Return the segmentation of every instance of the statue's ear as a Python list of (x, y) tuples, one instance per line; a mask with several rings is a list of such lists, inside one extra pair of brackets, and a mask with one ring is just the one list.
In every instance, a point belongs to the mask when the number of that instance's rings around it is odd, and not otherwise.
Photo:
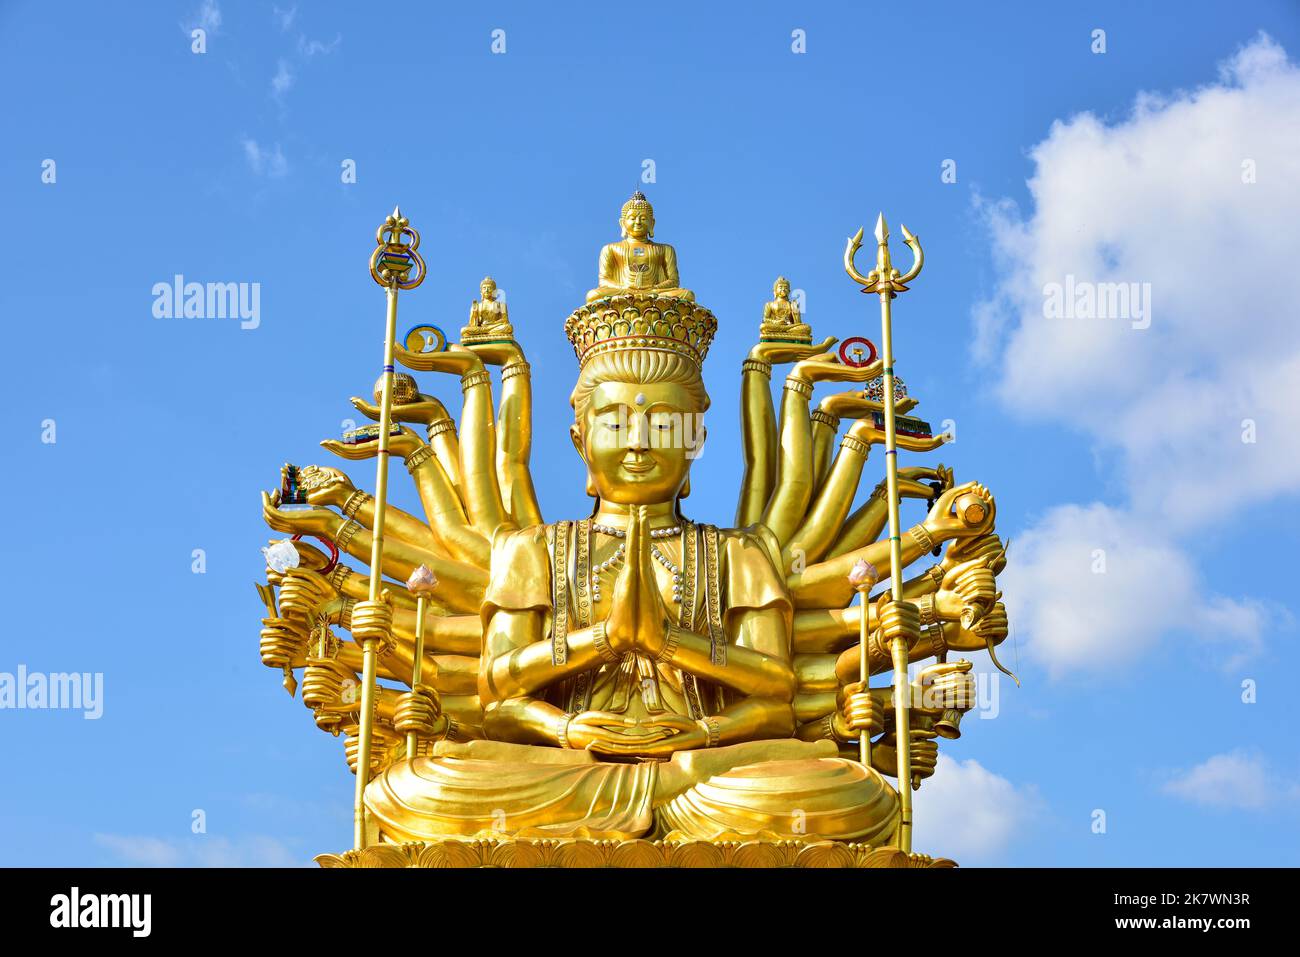
[(577, 424), (573, 423), (569, 429), (571, 440), (575, 449), (584, 462), (586, 461), (585, 452), (583, 446), (581, 432)]

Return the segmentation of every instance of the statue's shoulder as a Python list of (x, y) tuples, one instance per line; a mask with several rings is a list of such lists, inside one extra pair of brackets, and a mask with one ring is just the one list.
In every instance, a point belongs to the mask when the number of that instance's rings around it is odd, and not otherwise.
[(483, 605), (485, 618), (491, 609), (542, 609), (550, 606), (551, 569), (548, 555), (551, 526), (538, 524), (521, 528), (505, 525), (498, 528), (492, 537), (490, 574)]
[(755, 524), (739, 528), (719, 529), (719, 533), (729, 546), (747, 552), (757, 549), (761, 550), (762, 554), (775, 569), (780, 567), (781, 548), (779, 542), (773, 533), (762, 523)]
[(792, 606), (781, 564), (781, 547), (775, 536), (765, 525), (756, 524), (741, 528), (717, 529), (720, 545), (720, 574), (727, 596), (726, 603), (729, 609), (778, 607), (789, 616)]
[(554, 524), (539, 524), (541, 523), (520, 528), (507, 523), (499, 526), (493, 535), (492, 548), (494, 555), (499, 550), (523, 549), (540, 546), (544, 548), (555, 526)]

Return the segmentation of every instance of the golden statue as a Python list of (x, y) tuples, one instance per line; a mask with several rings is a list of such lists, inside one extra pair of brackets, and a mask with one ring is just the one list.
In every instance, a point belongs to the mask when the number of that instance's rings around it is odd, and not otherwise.
[(763, 320), (760, 325), (760, 338), (764, 341), (784, 341), (810, 345), (812, 340), (812, 331), (810, 326), (802, 322), (798, 305), (790, 299), (791, 289), (789, 280), (780, 275), (773, 284), (773, 299), (764, 304)]
[[(423, 279), (417, 235), (396, 210), (380, 232), (371, 272), (389, 295), (389, 354), (413, 371), (454, 373), (464, 394), (459, 433), (445, 406), (387, 363), (373, 402), (351, 400), (379, 429), (323, 446), (347, 459), (376, 458), (378, 495), (371, 497), (337, 469), (312, 466), (285, 472), (302, 506), (282, 507), (280, 492), (263, 495), (263, 516), (273, 529), (296, 537), (268, 547), (262, 661), (283, 673), (291, 694), (301, 668), (303, 698), (319, 728), (344, 737), (346, 758), (358, 777), (356, 851), (320, 857), (323, 864), (772, 864), (933, 866), (950, 863), (911, 853), (910, 792), (934, 772), (939, 738), (956, 738), (974, 698), (970, 661), (947, 661), (948, 652), (995, 648), (1008, 631), (994, 578), (1005, 564), (992, 495), (978, 483), (957, 484), (944, 466), (893, 468), (860, 509), (849, 511), (872, 444), (925, 453), (943, 444), (920, 420), (900, 418), (916, 401), (896, 398), (890, 366), (838, 359), (832, 344), (760, 340), (742, 366), (744, 473), (734, 529), (689, 519), (683, 509), (709, 403), (701, 369), (719, 325), (680, 288), (670, 253), (647, 278), (674, 284), (649, 298), (612, 286), (603, 254), (601, 294), (570, 314), (564, 329), (578, 359), (570, 439), (581, 460), (593, 511), (573, 520), (543, 523), (531, 478), (531, 368), (511, 339), (414, 352), (392, 342), (398, 293)], [(418, 491), (423, 517), (386, 504), (387, 460), (403, 459)], [(858, 233), (845, 264), (869, 291), (893, 298), (920, 268), (900, 277), (881, 237), (880, 269), (860, 278), (851, 265)], [(930, 502), (926, 517), (904, 533), (880, 537), (904, 497)], [(811, 402), (816, 382), (867, 383), (885, 372), (885, 402), (854, 389)], [(626, 232), (648, 236), (649, 206), (638, 193), (623, 211)], [(791, 363), (777, 421), (769, 383), (775, 364)], [(901, 568), (946, 545), (939, 563), (906, 580)], [(500, 366), (501, 397), (494, 417), (488, 366)], [(871, 676), (893, 672), (895, 686), (869, 686)], [(348, 629), (360, 647), (335, 638), (333, 627)], [(906, 664), (933, 660), (910, 679)], [(852, 422), (834, 451), (841, 419)], [(298, 538), (317, 537), (328, 552)], [(890, 589), (868, 594), (885, 577)]]
[(513, 329), (509, 322), (507, 303), (500, 299), (497, 284), (491, 276), (487, 276), (480, 282), (480, 299), (472, 301), (468, 325), (462, 328), (461, 340), (462, 344), (477, 343), (513, 339)]
[(605, 245), (601, 251), (599, 261), (599, 286), (587, 293), (586, 302), (614, 296), (632, 294), (654, 294), (670, 298), (694, 300), (694, 293), (680, 287), (676, 255), (673, 246), (653, 241), (655, 219), (652, 205), (638, 189), (622, 208), (620, 218), (621, 241)]

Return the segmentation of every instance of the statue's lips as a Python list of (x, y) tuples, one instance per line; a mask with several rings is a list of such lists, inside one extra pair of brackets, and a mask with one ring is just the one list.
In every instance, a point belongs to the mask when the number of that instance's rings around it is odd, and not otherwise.
[(652, 460), (638, 461), (625, 461), (621, 463), (624, 471), (634, 474), (644, 474), (654, 469), (656, 463)]

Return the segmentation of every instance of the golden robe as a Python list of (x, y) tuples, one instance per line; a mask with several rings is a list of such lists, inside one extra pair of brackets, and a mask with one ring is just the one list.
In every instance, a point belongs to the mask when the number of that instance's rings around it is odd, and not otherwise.
[[(877, 772), (840, 756), (835, 741), (759, 740), (674, 754), (669, 760), (614, 761), (583, 751), (498, 741), (440, 742), (431, 756), (397, 763), (375, 779), (365, 792), (370, 820), (384, 840), (418, 840), (476, 836), (550, 838), (834, 839), (886, 844), (896, 826), (897, 795)], [(724, 661), (731, 617), (747, 610), (778, 608), (789, 626), (793, 605), (774, 559), (780, 548), (765, 527), (725, 531), (686, 523), (680, 567), (684, 570), (678, 624), (715, 642), (715, 661)], [(588, 522), (564, 523), (498, 533), (493, 544), (492, 577), (481, 609), (485, 627), (497, 609), (541, 611), (553, 657), (564, 655), (567, 631), (591, 625)], [(665, 664), (632, 653), (547, 687), (538, 696), (567, 712), (602, 710), (641, 718), (669, 712), (697, 719), (716, 714), (737, 698), (736, 693)]]

